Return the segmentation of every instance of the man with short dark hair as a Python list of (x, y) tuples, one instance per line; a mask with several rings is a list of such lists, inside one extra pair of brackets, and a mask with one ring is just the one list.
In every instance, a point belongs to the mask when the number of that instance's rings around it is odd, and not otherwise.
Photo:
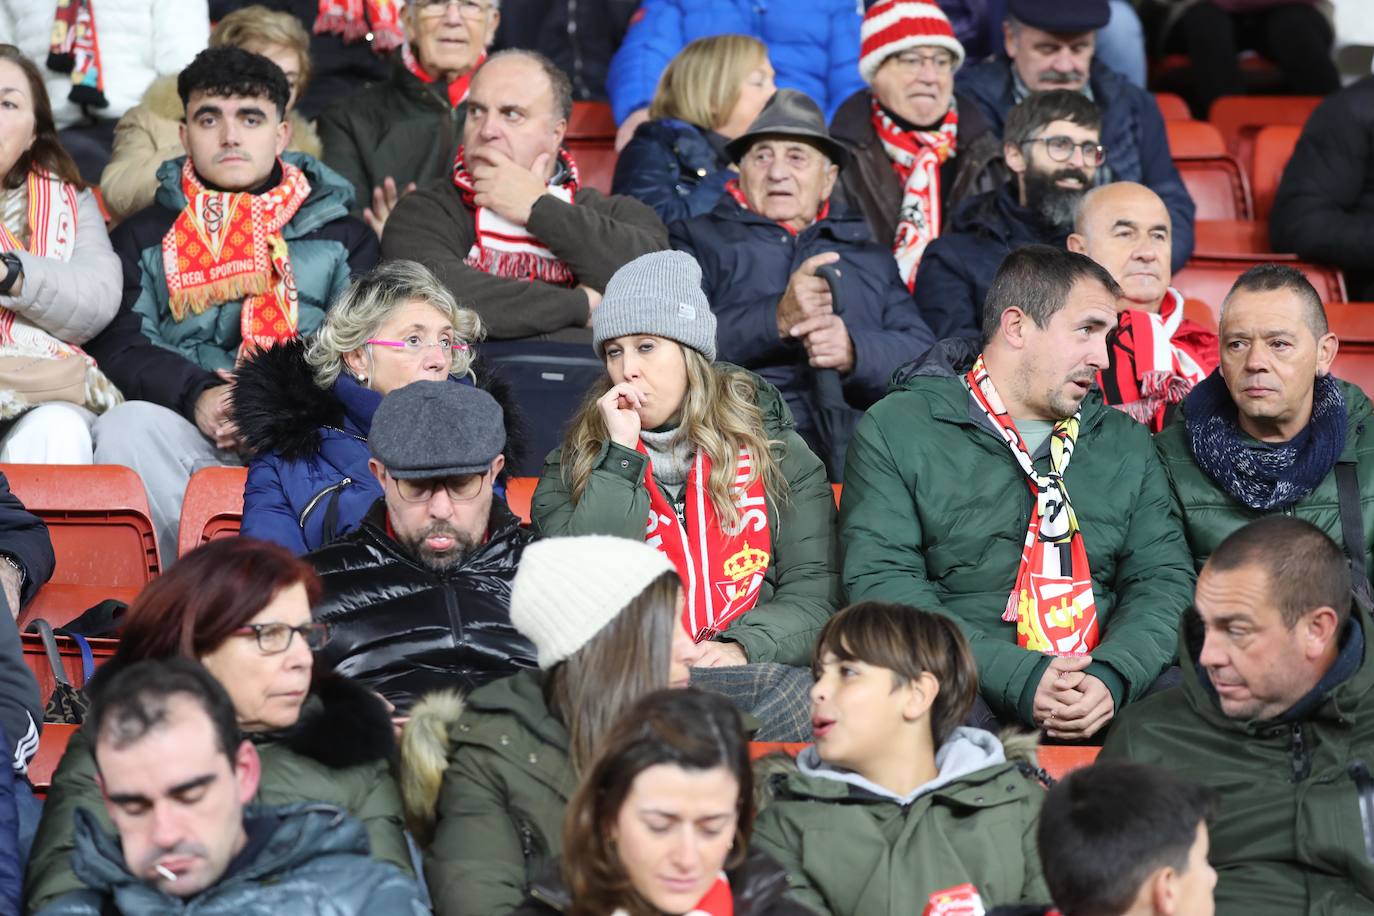
[(1190, 596), (1191, 571), (1181, 531), (1170, 510), (1168, 488), (1143, 426), (1104, 405), (1093, 381), (1106, 363), (1106, 336), (1115, 325), (1120, 289), (1108, 272), (1086, 256), (1045, 246), (1028, 246), (1008, 254), (993, 281), (984, 309), (982, 343), (966, 338), (941, 341), (928, 355), (894, 374), (893, 391), (860, 420), (849, 451), (841, 510), (843, 575), (848, 601), (889, 600), (945, 614), (961, 624), (977, 662), (983, 708), (972, 721), (986, 726), (996, 719), (1041, 727), (1054, 738), (1079, 741), (1099, 733), (1122, 707), (1151, 691), (1172, 662), (1175, 625)]
[(1339, 546), (1310, 522), (1278, 514), (1254, 521), (1222, 540), (1199, 574), (1193, 608), (1179, 628), (1178, 653), (1183, 669), (1182, 687), (1153, 696), (1127, 711), (1107, 739), (1102, 758), (1124, 757), (1165, 767), (1216, 790), (1225, 801), (1210, 829), (1211, 859), (1218, 871), (1217, 912), (1250, 916), (1371, 912), (1374, 908), (1374, 861), (1369, 842), (1374, 833), (1374, 783), (1368, 762), (1374, 759), (1374, 665), (1367, 662), (1369, 611), (1364, 601), (1352, 602), (1350, 570)]
[(1073, 226), (1073, 217), (1105, 154), (1099, 140), (1102, 115), (1093, 103), (1078, 93), (1056, 90), (1031, 94), (1009, 114), (1003, 136), (1003, 157), (1013, 176), (998, 188), (967, 199), (954, 213), (947, 229), (927, 247), (915, 280), (914, 294), (918, 307), (937, 338), (978, 335), (984, 299), (1000, 262), (1011, 250), (1030, 243), (1063, 247)]
[(510, 587), (524, 549), (535, 537), (492, 492), (492, 484), (504, 465), (506, 435), (501, 407), (479, 387), (421, 380), (387, 394), (374, 415), (367, 442), (372, 455), (369, 466), (384, 491), (359, 528), (305, 558), (319, 571), (326, 594), (313, 610), (314, 618), (331, 624), (331, 641), (319, 654), (319, 664), (369, 685), (405, 714), (416, 699), (433, 689), (462, 688), (465, 692), (486, 682), (536, 665), (534, 648), (509, 622)]
[(1267, 264), (1250, 268), (1236, 281), (1223, 303), (1219, 325), (1221, 366), (1183, 400), (1180, 418), (1161, 432), (1154, 442), (1171, 484), (1176, 511), (1182, 521), (1196, 568), (1200, 569), (1224, 537), (1260, 515), (1283, 512), (1312, 522), (1343, 547), (1366, 579), (1374, 561), (1374, 407), (1361, 389), (1330, 374), (1339, 341), (1329, 329), (1322, 300), (1303, 273), (1287, 265)]
[(1121, 180), (1138, 182), (1151, 188), (1165, 201), (1173, 224), (1172, 268), (1181, 269), (1193, 250), (1195, 206), (1170, 156), (1163, 118), (1152, 96), (1095, 58), (1097, 30), (1108, 24), (1110, 14), (1108, 0), (1007, 0), (1002, 50), (988, 60), (960, 71), (955, 87), (972, 98), (994, 129), (999, 132), (1013, 107), (1033, 92), (1060, 88), (1073, 91), (1096, 103), (1102, 111), (1101, 141), (1108, 155), (1095, 177), (1099, 185)]
[(260, 763), (254, 744), (239, 735), (233, 705), (223, 687), (197, 661), (179, 657), (141, 661), (107, 675), (95, 691), (87, 726), (93, 733), (97, 780), (117, 836), (106, 834), (91, 811), (76, 811), (73, 866), (88, 888), (61, 896), (39, 912), (45, 916), (91, 916), (194, 912), (323, 914), (426, 913), (415, 884), (394, 865), (372, 859), (364, 826), (336, 807), (310, 802), (274, 807), (247, 807), (259, 787)]

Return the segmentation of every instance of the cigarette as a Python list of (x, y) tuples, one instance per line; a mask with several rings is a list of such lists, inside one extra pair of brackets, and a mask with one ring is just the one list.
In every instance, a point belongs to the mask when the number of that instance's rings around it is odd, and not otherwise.
[(177, 880), (178, 876), (177, 874), (161, 864), (157, 864), (154, 869), (168, 882)]

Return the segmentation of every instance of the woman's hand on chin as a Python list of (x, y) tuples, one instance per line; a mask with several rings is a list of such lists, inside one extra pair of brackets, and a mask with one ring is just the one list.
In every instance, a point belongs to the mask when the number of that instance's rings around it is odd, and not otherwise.
[(644, 395), (630, 383), (620, 383), (615, 385), (597, 401), (612, 441), (628, 449), (635, 449), (638, 443), (641, 427), (641, 420), (638, 411), (645, 403)]

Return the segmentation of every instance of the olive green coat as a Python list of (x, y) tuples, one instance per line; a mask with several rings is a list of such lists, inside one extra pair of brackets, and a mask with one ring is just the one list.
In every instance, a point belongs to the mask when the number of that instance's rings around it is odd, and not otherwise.
[[(780, 467), (789, 487), (786, 501), (767, 500), (772, 556), (756, 606), (734, 621), (720, 639), (738, 643), (750, 663), (771, 662), (807, 667), (816, 637), (838, 604), (838, 591), (834, 496), (822, 462), (794, 431), (793, 419), (776, 388), (753, 375), (758, 388), (757, 403), (762, 413), (767, 437), (780, 442)], [(575, 505), (561, 470), (562, 449), (556, 449), (548, 456), (532, 500), (532, 517), (535, 527), (546, 536), (601, 534), (643, 540), (651, 501), (644, 480), (647, 456), (608, 441), (580, 499)], [(718, 367), (737, 370), (726, 363)]]

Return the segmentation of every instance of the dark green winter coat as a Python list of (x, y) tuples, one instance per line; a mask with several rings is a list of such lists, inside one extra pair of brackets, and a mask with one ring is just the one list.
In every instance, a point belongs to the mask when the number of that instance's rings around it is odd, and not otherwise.
[(1201, 638), (1180, 627), (1179, 649), (1184, 679), (1181, 687), (1156, 694), (1127, 710), (1112, 728), (1102, 754), (1163, 766), (1217, 790), (1221, 798), (1219, 815), (1210, 827), (1210, 860), (1219, 875), (1215, 895), (1217, 916), (1350, 916), (1374, 912), (1374, 817), (1361, 817), (1361, 783), (1368, 808), (1374, 811), (1374, 783), (1368, 774), (1374, 767), (1374, 665), (1369, 659), (1370, 619), (1358, 609), (1342, 643), (1344, 660), (1357, 668), (1343, 683), (1314, 691), (1315, 709), (1293, 720), (1242, 721), (1228, 718), (1220, 708), (1206, 672), (1197, 665)]
[(812, 746), (802, 751), (796, 771), (772, 777), (773, 798), (756, 821), (753, 843), (779, 861), (789, 873), (792, 898), (825, 916), (914, 916), (921, 913), (931, 894), (966, 882), (975, 885), (985, 906), (1049, 901), (1036, 844), (1036, 826), (1045, 791), (1026, 762), (1007, 758), (1028, 756), (1034, 740), (1018, 739), (1018, 748), (1006, 750), (992, 734), (978, 729), (958, 729), (937, 755), (941, 777), (901, 801), (856, 775), (826, 768)]
[[(781, 442), (780, 467), (790, 489), (783, 504), (767, 499), (772, 556), (756, 606), (737, 619), (720, 637), (739, 644), (750, 662), (771, 662), (808, 667), (814, 641), (838, 603), (834, 497), (823, 464), (794, 431), (792, 417), (776, 388), (753, 375), (758, 388), (757, 403), (763, 415), (766, 437)], [(561, 473), (562, 449), (555, 449), (548, 457), (532, 500), (532, 518), (537, 529), (546, 536), (601, 534), (643, 540), (651, 503), (644, 481), (647, 458), (642, 453), (608, 442), (576, 506)], [(740, 371), (729, 364), (716, 364), (722, 369)]]
[[(857, 427), (849, 450), (841, 510), (843, 580), (849, 602), (872, 599), (899, 602), (950, 616), (969, 639), (977, 665), (982, 697), (1000, 718), (1030, 723), (1034, 694), (1051, 657), (1016, 646), (1015, 625), (1001, 619), (1013, 587), (1034, 502), (1025, 473), (961, 381), (979, 352), (975, 341), (943, 340), (929, 355), (894, 374), (893, 391), (869, 411)], [(1078, 442), (1064, 479), (1088, 554), (1101, 639), (1088, 670), (1110, 689), (1117, 710), (1142, 695), (1172, 661), (1178, 616), (1191, 602), (1194, 571), (1147, 428), (1105, 404), (1096, 389), (1083, 401)], [(1048, 472), (1048, 439), (1033, 458), (1040, 472)]]
[[(336, 805), (366, 826), (374, 857), (398, 865), (407, 875), (413, 872), (404, 835), (400, 795), (389, 765), (396, 746), (389, 716), (371, 692), (347, 679), (331, 677), (319, 679), (295, 729), (285, 733), (251, 735), (261, 758), (262, 772), (256, 803), (277, 805), (309, 800)], [(84, 727), (74, 733), (52, 780), (28, 862), (25, 886), (30, 913), (57, 896), (82, 887), (72, 869), (74, 812), (79, 808), (92, 812), (100, 829), (113, 832), (98, 789), (91, 739)]]
[[(1199, 570), (1224, 538), (1244, 525), (1269, 513), (1242, 505), (1222, 489), (1195, 462), (1184, 420), (1185, 412), (1155, 437), (1155, 445), (1169, 481), (1177, 513), (1181, 518), (1194, 565)], [(1346, 443), (1337, 463), (1355, 465), (1359, 473), (1364, 543), (1360, 547), (1366, 555), (1366, 569), (1374, 570), (1374, 456), (1374, 425), (1370, 400), (1356, 385), (1341, 383), (1348, 414)], [(1306, 497), (1281, 512), (1313, 523), (1339, 544), (1344, 545), (1334, 470)]]

